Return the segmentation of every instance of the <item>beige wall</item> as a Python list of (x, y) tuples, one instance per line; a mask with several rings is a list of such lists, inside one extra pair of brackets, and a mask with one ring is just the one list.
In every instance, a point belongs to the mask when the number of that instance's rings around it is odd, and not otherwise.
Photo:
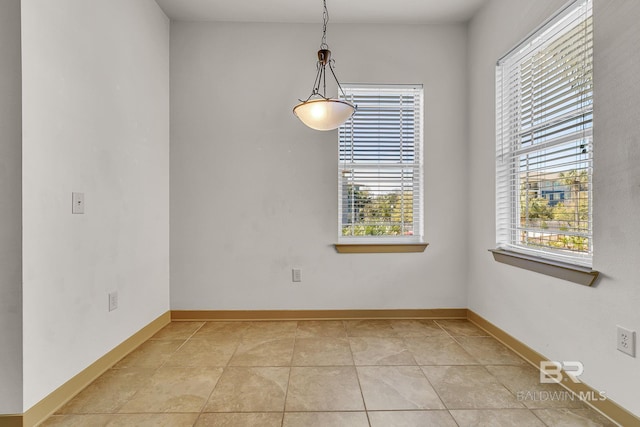
[[(24, 333), (24, 410), (28, 409), (73, 376), (144, 326), (169, 309), (169, 21), (153, 0), (120, 0), (98, 1), (72, 0), (22, 0), (23, 115)], [(73, 191), (85, 193), (86, 214), (71, 215), (71, 195)], [(108, 292), (119, 292), (119, 309), (108, 312)]]
[[(430, 246), (421, 254), (337, 254), (332, 245), (337, 239), (337, 131), (323, 133), (306, 128), (290, 112), (299, 97), (308, 97), (313, 81), (320, 30), (319, 25), (194, 23), (172, 22), (171, 41), (171, 301), (172, 309), (357, 309), (466, 307), (466, 150), (466, 29), (464, 25), (330, 25), (328, 40), (341, 82), (359, 83), (424, 83), (425, 201), (425, 234)], [(302, 269), (302, 284), (291, 283), (291, 268)]]
[(635, 388), (640, 382), (640, 359), (628, 356), (616, 350), (616, 324), (640, 332), (640, 262), (640, 227), (637, 218), (640, 207), (640, 145), (637, 121), (640, 111), (640, 88), (637, 77), (640, 72), (640, 61), (636, 51), (640, 41), (637, 23), (640, 18), (640, 2), (617, 0), (594, 0), (594, 154), (594, 268), (600, 271), (602, 279), (592, 289), (494, 262), (487, 249), (495, 247), (494, 158), (495, 149), (494, 74), (496, 60), (564, 4), (564, 0), (531, 1), (527, 0), (492, 0), (471, 22), (469, 34), (470, 128), (469, 151), (470, 155), (469, 194), (473, 213), (470, 217), (470, 260), (469, 307), (487, 319), (549, 358), (560, 361), (581, 361), (585, 367), (581, 379), (639, 416), (640, 405)]

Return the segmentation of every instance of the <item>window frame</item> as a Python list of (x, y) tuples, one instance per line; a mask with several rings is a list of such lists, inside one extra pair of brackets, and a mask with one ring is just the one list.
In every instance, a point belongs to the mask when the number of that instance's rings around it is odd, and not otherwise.
[[(339, 154), (338, 159), (338, 243), (335, 248), (340, 252), (423, 252), (427, 245), (424, 241), (424, 147), (423, 134), (424, 112), (424, 89), (422, 84), (374, 84), (346, 83), (342, 85), (345, 94), (340, 97), (356, 104), (358, 108), (354, 116), (339, 128), (338, 135)], [(344, 191), (345, 182), (354, 182), (356, 179), (345, 179), (344, 175), (349, 169), (353, 170), (358, 168), (358, 162), (349, 162), (342, 154), (342, 146), (350, 142), (342, 139), (344, 134), (353, 130), (355, 120), (366, 111), (375, 110), (375, 107), (358, 102), (358, 97), (362, 97), (364, 93), (397, 93), (404, 91), (418, 97), (418, 101), (413, 103), (414, 128), (412, 141), (414, 161), (410, 163), (387, 163), (381, 162), (377, 163), (377, 170), (412, 169), (411, 213), (412, 217), (412, 235), (368, 235), (362, 236), (344, 235), (343, 229), (350, 225), (343, 222), (344, 216), (343, 208), (346, 195)], [(405, 150), (404, 146), (400, 143), (398, 152), (401, 157)], [(377, 162), (369, 162), (364, 168), (369, 168), (372, 172), (375, 168), (371, 163)], [(404, 129), (402, 125), (398, 132), (401, 136)]]
[[(592, 187), (593, 165), (593, 143), (592, 120), (593, 115), (592, 42), (592, 21), (588, 26), (583, 23), (593, 19), (591, 0), (575, 0), (564, 7), (502, 57), (496, 64), (496, 245), (499, 251), (508, 251), (521, 254), (529, 260), (538, 258), (544, 261), (576, 266), (582, 268), (591, 268), (593, 260), (593, 208)], [(583, 132), (570, 133), (564, 143), (558, 135), (546, 142), (544, 138), (534, 139), (532, 130), (529, 149), (522, 138), (525, 119), (520, 110), (525, 103), (520, 97), (525, 91), (522, 77), (524, 65), (536, 55), (544, 52), (556, 41), (561, 41), (563, 37), (570, 35), (576, 26), (563, 24), (563, 20), (574, 15), (578, 17), (580, 24), (585, 25), (585, 33), (577, 46), (591, 52), (587, 60), (580, 65), (588, 64), (587, 72), (579, 75), (588, 77), (588, 108), (581, 107), (576, 110), (576, 119), (581, 116), (581, 123), (588, 121), (588, 129), (582, 124)], [(557, 248), (539, 245), (522, 243), (522, 231), (526, 228), (525, 235), (537, 233), (541, 236), (568, 236), (560, 227), (555, 234), (545, 231), (543, 225), (537, 228), (528, 227), (529, 216), (527, 212), (527, 227), (522, 226), (521, 200), (522, 196), (521, 183), (529, 184), (529, 165), (523, 170), (527, 171), (527, 178), (522, 182), (522, 154), (537, 153), (547, 163), (547, 150), (560, 149), (563, 145), (572, 143), (582, 147), (587, 146), (586, 156), (580, 160), (580, 154), (575, 154), (575, 171), (585, 169), (588, 175), (587, 186), (587, 203), (588, 217), (586, 221), (587, 251)], [(538, 173), (546, 180), (555, 167), (544, 165)], [(578, 195), (574, 203), (577, 213), (582, 195)], [(548, 73), (537, 76), (544, 81), (551, 78)], [(548, 103), (549, 94), (541, 97), (543, 103)], [(527, 188), (525, 200), (528, 206), (530, 196)], [(580, 225), (575, 225), (579, 230), (573, 234), (580, 237)], [(549, 154), (549, 163), (553, 164), (553, 155)], [(563, 26), (559, 32), (555, 33), (559, 26)], [(582, 86), (576, 91), (583, 93)], [(528, 126), (534, 127), (530, 121)]]

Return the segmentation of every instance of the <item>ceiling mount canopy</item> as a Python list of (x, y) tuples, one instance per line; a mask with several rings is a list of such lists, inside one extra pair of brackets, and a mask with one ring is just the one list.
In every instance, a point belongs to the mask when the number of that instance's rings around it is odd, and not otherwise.
[(334, 61), (331, 57), (331, 52), (326, 42), (326, 32), (329, 19), (328, 10), (326, 4), (326, 0), (323, 0), (323, 35), (318, 53), (317, 72), (311, 94), (305, 101), (301, 100), (293, 109), (294, 114), (307, 126), (316, 130), (326, 131), (335, 129), (351, 117), (355, 112), (357, 107), (353, 104), (342, 99), (326, 97), (326, 77), (328, 68), (336, 83), (338, 89), (344, 98), (344, 92), (336, 76), (333, 66)]

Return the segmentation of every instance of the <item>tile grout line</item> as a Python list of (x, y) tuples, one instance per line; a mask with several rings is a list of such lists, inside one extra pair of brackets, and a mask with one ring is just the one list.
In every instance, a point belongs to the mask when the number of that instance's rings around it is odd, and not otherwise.
[(293, 359), (295, 354), (295, 350), (298, 337), (298, 328), (300, 322), (296, 321), (296, 330), (294, 334), (294, 339), (290, 362), (288, 367), (289, 371), (288, 375), (287, 382), (283, 404), (282, 418), (280, 426), (284, 427), (284, 424), (286, 412), (286, 407), (290, 385), (291, 375), (293, 368)]
[[(194, 334), (204, 326), (205, 321), (179, 346), (158, 366), (154, 368), (149, 368), (154, 370), (149, 377), (145, 380), (149, 380), (155, 376), (158, 372), (174, 354), (178, 352), (180, 348), (182, 348), (190, 338)], [(133, 394), (114, 410), (115, 411), (110, 414), (115, 415), (123, 414), (119, 411), (135, 398), (138, 394), (144, 387), (139, 387)], [(152, 336), (126, 356), (125, 358), (131, 354), (140, 347), (145, 344), (151, 341), (163, 341), (162, 339), (158, 339), (154, 340)], [(170, 322), (165, 328), (173, 323), (174, 322)], [(95, 381), (88, 385), (85, 389), (95, 382)], [(131, 366), (127, 368), (135, 368), (135, 366)], [(145, 369), (142, 367), (137, 367), (140, 369)], [(170, 339), (165, 340), (170, 342)], [(110, 370), (114, 369), (113, 366)]]
[(533, 416), (537, 418), (536, 419), (540, 420), (540, 421), (544, 426), (548, 427), (552, 427), (539, 417), (538, 414), (531, 409), (530, 408), (526, 408), (533, 414)]
[[(435, 322), (441, 330), (458, 345), (474, 360), (478, 362), (478, 365), (423, 365), (426, 366), (450, 366), (454, 367), (461, 366), (483, 366), (477, 358), (470, 354), (462, 345), (458, 340), (458, 337), (454, 335), (436, 320), (434, 320), (434, 324)], [(426, 374), (422, 368), (422, 365), (420, 365), (420, 369), (427, 380), (432, 387), (434, 391), (449, 414), (449, 415), (458, 426), (460, 425), (451, 412), (451, 410), (458, 410), (459, 408), (454, 409), (448, 407), (437, 390), (433, 385)], [(505, 388), (503, 384), (500, 381), (500, 384)], [(486, 371), (491, 375), (491, 372)]]
[(364, 411), (369, 427), (371, 427), (371, 421), (369, 416), (369, 412), (367, 406), (359, 376), (359, 372), (355, 363), (355, 358), (353, 354), (353, 350), (352, 350), (350, 337), (347, 330), (347, 326), (343, 320), (343, 324), (345, 329), (345, 333), (347, 337), (347, 341), (349, 346), (349, 350), (353, 364), (353, 368), (356, 374), (356, 378), (358, 382), (358, 386), (363, 404)]
[[(463, 345), (457, 338), (485, 338), (496, 339), (488, 335), (486, 336), (469, 336), (465, 335), (453, 336), (451, 333), (450, 335), (458, 345), (474, 359), (480, 364), (476, 366), (482, 366), (485, 370), (490, 375), (505, 389), (517, 400), (517, 394), (509, 389), (503, 382), (487, 369), (487, 366), (517, 366), (519, 365), (503, 364), (487, 364), (483, 363), (476, 357), (470, 354)], [(530, 412), (534, 415), (533, 411), (524, 404), (521, 403), (522, 407)], [(514, 353), (520, 360), (521, 357)]]
[[(216, 382), (209, 395), (203, 404), (194, 424), (194, 426), (196, 425), (205, 412), (204, 411), (214, 392), (219, 383), (227, 369), (231, 360), (235, 354), (240, 344), (242, 337), (240, 337), (237, 341), (235, 348), (233, 352), (227, 361), (225, 365), (221, 367), (222, 371)], [(205, 324), (210, 322), (206, 322), (197, 330), (200, 330)], [(196, 334), (194, 333), (192, 336)], [(215, 337), (214, 340), (215, 342)]]
[(450, 410), (433, 384), (430, 380), (427, 375), (422, 368), (423, 365), (418, 365), (418, 367), (427, 381), (434, 391), (436, 395), (440, 401), (451, 418), (458, 427), (460, 426), (459, 424), (453, 416), (453, 415)]
[[(473, 338), (474, 336), (458, 335), (454, 335), (441, 325), (436, 319), (435, 323), (440, 327), (466, 352), (474, 359), (478, 361), (479, 365), (465, 365), (468, 366), (483, 366), (488, 373), (504, 388), (513, 396), (517, 398), (517, 395), (513, 392), (487, 369), (486, 370), (486, 366), (519, 366), (517, 365), (501, 364), (497, 364), (486, 365), (482, 363), (474, 356), (469, 353), (458, 339), (459, 338)], [(523, 409), (525, 409), (542, 422), (543, 425), (548, 426), (532, 409), (523, 404)], [(475, 336), (477, 338), (491, 338), (495, 339), (488, 334), (481, 336)], [(461, 409), (457, 408), (456, 410), (477, 410), (473, 408)], [(495, 410), (503, 410), (508, 408), (498, 408)], [(517, 357), (521, 359), (521, 357), (516, 354)]]

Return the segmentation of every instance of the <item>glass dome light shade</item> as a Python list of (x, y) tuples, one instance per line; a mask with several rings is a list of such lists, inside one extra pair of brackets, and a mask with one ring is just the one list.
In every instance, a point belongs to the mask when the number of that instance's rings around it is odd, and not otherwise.
[(303, 102), (295, 106), (293, 110), (294, 114), (307, 126), (315, 130), (326, 131), (336, 129), (347, 120), (355, 113), (355, 107), (350, 103), (342, 100), (334, 99), (326, 99), (322, 98)]

